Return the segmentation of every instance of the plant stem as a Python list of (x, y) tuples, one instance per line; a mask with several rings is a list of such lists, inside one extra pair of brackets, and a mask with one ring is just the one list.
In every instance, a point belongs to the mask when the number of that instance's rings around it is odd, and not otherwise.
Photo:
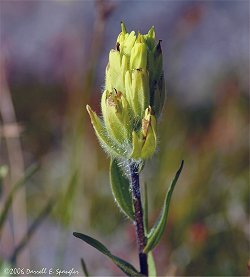
[(138, 165), (134, 163), (130, 163), (131, 184), (133, 199), (133, 201), (135, 213), (135, 217), (136, 233), (138, 248), (139, 255), (140, 269), (141, 273), (147, 276), (148, 276), (147, 254), (143, 252), (143, 250), (146, 245), (146, 237), (144, 232), (143, 211), (142, 207), (140, 189), (139, 176), (138, 169)]

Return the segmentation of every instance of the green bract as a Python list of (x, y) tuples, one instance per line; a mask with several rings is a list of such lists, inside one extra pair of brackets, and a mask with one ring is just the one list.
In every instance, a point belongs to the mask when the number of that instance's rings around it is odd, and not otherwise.
[(124, 23), (121, 23), (121, 32), (118, 36), (115, 49), (112, 49), (109, 54), (109, 61), (106, 68), (105, 89), (102, 95), (101, 106), (103, 119), (100, 119), (88, 105), (87, 107), (90, 117), (97, 136), (104, 149), (113, 157), (118, 158), (140, 160), (145, 160), (153, 155), (157, 146), (157, 141), (156, 122), (162, 110), (164, 102), (165, 96), (164, 76), (162, 66), (162, 55), (160, 41), (156, 44), (154, 27), (152, 27), (147, 34), (143, 35), (138, 33), (137, 37), (134, 31), (127, 33)]

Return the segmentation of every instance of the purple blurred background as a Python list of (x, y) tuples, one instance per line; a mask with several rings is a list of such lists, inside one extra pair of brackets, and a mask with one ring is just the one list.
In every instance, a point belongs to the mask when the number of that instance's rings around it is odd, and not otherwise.
[[(110, 48), (114, 47), (116, 38), (120, 31), (120, 20), (124, 21), (128, 31), (136, 30), (145, 33), (153, 24), (158, 39), (162, 40), (165, 76), (167, 88), (167, 107), (162, 119), (160, 142), (160, 152), (146, 174), (157, 189), (151, 191), (152, 220), (156, 218), (167, 182), (173, 175), (179, 161), (184, 157), (187, 162), (184, 174), (177, 189), (174, 207), (164, 242), (157, 250), (159, 273), (165, 276), (174, 275), (245, 275), (246, 246), (249, 241), (245, 206), (247, 195), (246, 183), (249, 167), (247, 133), (249, 125), (249, 1), (39, 1), (0, 1), (0, 56), (2, 77), (0, 90), (1, 126), (14, 122), (5, 122), (3, 113), (9, 109), (5, 104), (3, 91), (7, 89), (11, 97), (17, 124), (22, 127), (22, 133), (15, 138), (21, 141), (21, 154), (24, 168), (37, 161), (41, 163), (41, 168), (29, 183), (20, 205), (24, 212), (21, 217), (30, 223), (52, 195), (57, 195), (58, 200), (52, 214), (37, 230), (28, 245), (30, 262), (19, 262), (19, 266), (30, 265), (35, 268), (59, 266), (66, 269), (73, 267), (81, 272), (80, 257), (85, 258), (92, 273), (99, 276), (108, 276), (121, 274), (103, 256), (71, 236), (73, 231), (80, 231), (95, 235), (110, 246), (113, 252), (124, 258), (128, 257), (136, 265), (137, 259), (134, 247), (134, 230), (115, 208), (109, 188), (107, 159), (100, 149), (85, 111), (87, 102), (99, 112), (99, 101), (104, 83), (104, 74)], [(11, 214), (5, 232), (7, 240), (0, 241), (0, 258), (7, 261), (14, 245), (12, 234), (14, 229)], [(9, 150), (1, 134), (0, 154), (0, 165), (5, 164), (9, 166), (12, 175), (18, 169), (11, 167)], [(235, 239), (235, 247), (232, 251), (237, 256), (231, 257), (227, 246)], [(11, 183), (6, 181), (3, 191), (7, 194), (14, 177), (10, 176)], [(214, 233), (221, 234), (223, 229), (229, 232), (213, 240)], [(68, 190), (75, 179), (74, 190)], [(226, 192), (232, 195), (224, 198)]]

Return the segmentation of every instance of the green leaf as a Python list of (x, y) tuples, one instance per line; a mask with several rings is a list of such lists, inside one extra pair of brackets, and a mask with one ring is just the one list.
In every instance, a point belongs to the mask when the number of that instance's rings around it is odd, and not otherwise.
[(166, 226), (168, 213), (171, 198), (173, 191), (178, 179), (183, 167), (184, 161), (182, 161), (180, 167), (175, 176), (171, 184), (167, 193), (162, 211), (160, 216), (158, 220), (153, 227), (150, 232), (147, 236), (147, 243), (144, 249), (144, 252), (147, 253), (150, 251), (157, 245), (161, 238), (164, 232)]
[(11, 264), (16, 264), (16, 260), (19, 255), (22, 251), (27, 245), (30, 240), (41, 224), (51, 211), (53, 207), (55, 202), (54, 198), (51, 198), (48, 202), (45, 207), (35, 219), (31, 224), (28, 229), (26, 233), (21, 240), (17, 245), (14, 250), (10, 257), (9, 262), (10, 260)]
[(85, 242), (92, 246), (111, 259), (127, 276), (142, 276), (132, 265), (125, 261), (114, 255), (101, 243), (95, 239), (91, 237), (80, 233), (74, 232), (73, 235), (78, 238), (79, 238)]
[(57, 210), (63, 225), (68, 226), (72, 217), (74, 200), (76, 194), (77, 188), (77, 186), (79, 182), (79, 176), (77, 170), (75, 170), (70, 177), (69, 181), (67, 182), (67, 186), (65, 190), (65, 191), (59, 198)]
[(152, 251), (151, 250), (148, 254), (148, 264), (149, 276), (152, 277), (157, 276), (157, 273), (154, 259)]
[(100, 143), (100, 144), (107, 154), (108, 154), (113, 157), (126, 157), (124, 149), (118, 144), (116, 143), (108, 136), (104, 125), (103, 122), (91, 108), (88, 104), (86, 107), (88, 112), (91, 119), (91, 122), (95, 131), (97, 137)]
[[(8, 215), (8, 213), (14, 198), (17, 192), (26, 182), (38, 169), (38, 166), (36, 165), (31, 165), (25, 172), (23, 177), (12, 187), (10, 193), (9, 193), (5, 202), (2, 210), (0, 214), (0, 230), (1, 230), (6, 219)], [(1, 232), (0, 234), (1, 236)]]
[(124, 213), (132, 220), (134, 220), (134, 214), (132, 198), (129, 181), (124, 175), (121, 169), (118, 164), (116, 159), (112, 159), (114, 160), (111, 160), (110, 169), (110, 180), (112, 192), (116, 202), (123, 212)]

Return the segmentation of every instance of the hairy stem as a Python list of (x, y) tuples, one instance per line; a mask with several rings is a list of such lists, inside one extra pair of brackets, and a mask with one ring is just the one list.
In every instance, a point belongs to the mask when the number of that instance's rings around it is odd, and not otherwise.
[(135, 213), (135, 217), (136, 233), (138, 247), (139, 257), (140, 267), (141, 273), (147, 276), (148, 276), (147, 254), (143, 252), (143, 250), (146, 244), (146, 237), (144, 231), (143, 212), (141, 200), (140, 187), (139, 178), (138, 167), (139, 166), (134, 163), (130, 163), (131, 184), (133, 199), (133, 201)]

